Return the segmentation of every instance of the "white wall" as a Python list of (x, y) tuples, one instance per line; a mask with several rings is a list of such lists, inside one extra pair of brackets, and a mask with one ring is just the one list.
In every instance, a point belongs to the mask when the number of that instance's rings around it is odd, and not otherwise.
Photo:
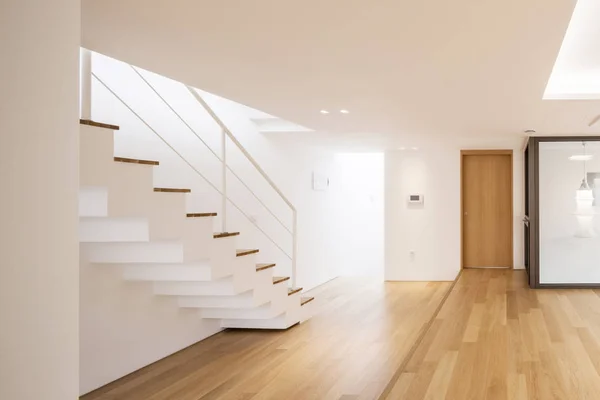
[(75, 400), (78, 395), (78, 249), (77, 226), (78, 150), (78, 73), (80, 29), (80, 4), (79, 0), (31, 1), (9, 0), (0, 2), (0, 50), (2, 55), (0, 66), (0, 177), (2, 184), (0, 239), (0, 252), (2, 259), (0, 266), (0, 398), (8, 400)]
[(384, 264), (384, 153), (341, 153), (336, 155), (336, 171), (332, 180), (332, 190), (337, 199), (335, 211), (338, 229), (336, 236), (339, 245), (335, 248), (340, 252), (337, 258), (339, 276), (375, 276), (383, 278)]
[[(540, 220), (540, 283), (600, 283), (600, 261), (600, 240), (598, 236), (591, 238), (581, 238), (575, 237), (578, 225), (574, 213), (578, 210), (575, 198), (583, 177), (583, 162), (569, 160), (570, 156), (583, 153), (581, 142), (570, 142), (556, 143), (540, 143), (539, 172)], [(588, 172), (600, 172), (600, 144), (596, 142), (588, 142), (588, 154), (595, 154), (595, 158), (587, 163)], [(600, 233), (600, 215), (596, 215), (594, 222), (596, 233)], [(596, 210), (600, 210), (600, 204), (596, 204)], [(595, 182), (589, 182), (591, 186)]]
[[(438, 141), (421, 144), (419, 150), (396, 150), (385, 153), (385, 280), (427, 281), (432, 280), (453, 280), (460, 270), (460, 222), (460, 149), (514, 149), (514, 263), (516, 268), (523, 268), (523, 227), (521, 222), (523, 215), (523, 171), (522, 138), (511, 138), (489, 141), (482, 139), (444, 139), (440, 137)], [(424, 206), (408, 205), (407, 198), (409, 194), (424, 194)]]

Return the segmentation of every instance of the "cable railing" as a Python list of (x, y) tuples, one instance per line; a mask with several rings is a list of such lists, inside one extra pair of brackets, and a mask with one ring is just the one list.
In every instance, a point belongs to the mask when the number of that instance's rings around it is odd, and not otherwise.
[[(139, 71), (136, 67), (129, 65), (133, 70), (152, 91), (186, 127), (209, 151), (221, 164), (221, 189), (211, 181), (170, 143), (105, 82), (93, 72), (89, 71), (94, 78), (172, 151), (213, 189), (221, 196), (221, 230), (227, 233), (227, 203), (229, 203), (236, 209), (251, 223), (275, 246), (291, 261), (291, 284), (296, 287), (297, 249), (297, 211), (295, 207), (258, 163), (237, 139), (210, 106), (194, 88), (184, 85), (194, 98), (218, 125), (221, 131), (221, 155), (217, 154), (195, 130)], [(227, 162), (227, 139), (229, 139), (289, 208), (292, 213), (292, 225), (291, 229), (282, 221), (232, 168)], [(287, 251), (265, 231), (262, 227), (235, 202), (228, 196), (227, 183), (227, 172), (231, 173), (250, 193), (259, 203), (292, 237), (292, 245), (291, 254)]]

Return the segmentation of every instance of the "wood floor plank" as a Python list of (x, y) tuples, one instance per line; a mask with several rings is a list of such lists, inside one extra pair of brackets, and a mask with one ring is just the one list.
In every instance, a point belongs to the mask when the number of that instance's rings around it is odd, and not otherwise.
[(458, 351), (448, 351), (442, 358), (435, 371), (424, 398), (427, 400), (445, 400), (446, 394), (458, 355)]
[(388, 397), (392, 399), (404, 399), (408, 398), (407, 395), (409, 389), (411, 385), (415, 375), (415, 373), (403, 373), (394, 385)]
[(526, 400), (528, 399), (526, 378), (524, 374), (509, 374), (507, 378), (507, 390), (508, 388), (507, 399), (510, 400)]
[[(527, 287), (524, 271), (500, 270), (465, 270), (439, 314), (438, 319), (407, 363), (407, 368), (392, 385), (402, 389), (403, 397), (386, 396), (381, 398), (418, 400), (427, 399), (466, 400), (561, 400), (600, 399), (600, 298), (595, 290), (532, 290)], [(412, 373), (409, 388), (401, 378)], [(461, 340), (457, 348), (457, 337), (462, 330)], [(453, 354), (453, 362), (449, 361), (449, 354)]]

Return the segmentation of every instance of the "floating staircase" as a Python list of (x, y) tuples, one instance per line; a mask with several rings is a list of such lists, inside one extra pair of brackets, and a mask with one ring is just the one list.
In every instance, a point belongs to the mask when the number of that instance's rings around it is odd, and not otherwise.
[(213, 219), (217, 213), (186, 213), (186, 195), (191, 190), (184, 188), (158, 188), (153, 186), (153, 168), (161, 168), (158, 161), (132, 159), (114, 156), (114, 133), (119, 127), (82, 119), (80, 145), (80, 186), (79, 207), (80, 229), (79, 234), (83, 257), (98, 268), (118, 265), (122, 270), (122, 278), (132, 284), (139, 282), (152, 282), (154, 295), (174, 297), (178, 307), (198, 310), (198, 318), (218, 319), (222, 328), (286, 329), (310, 318), (312, 314), (313, 297), (302, 297), (302, 288), (288, 288), (289, 277), (273, 277), (275, 263), (257, 263), (259, 249), (236, 249), (236, 238), (241, 232), (213, 232)]

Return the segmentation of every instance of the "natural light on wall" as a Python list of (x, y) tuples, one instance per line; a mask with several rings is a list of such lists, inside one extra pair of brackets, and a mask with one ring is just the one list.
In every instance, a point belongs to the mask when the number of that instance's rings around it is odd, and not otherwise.
[(544, 94), (544, 99), (600, 99), (600, 50), (600, 22), (600, 0), (578, 0), (570, 23), (563, 42), (551, 76)]

